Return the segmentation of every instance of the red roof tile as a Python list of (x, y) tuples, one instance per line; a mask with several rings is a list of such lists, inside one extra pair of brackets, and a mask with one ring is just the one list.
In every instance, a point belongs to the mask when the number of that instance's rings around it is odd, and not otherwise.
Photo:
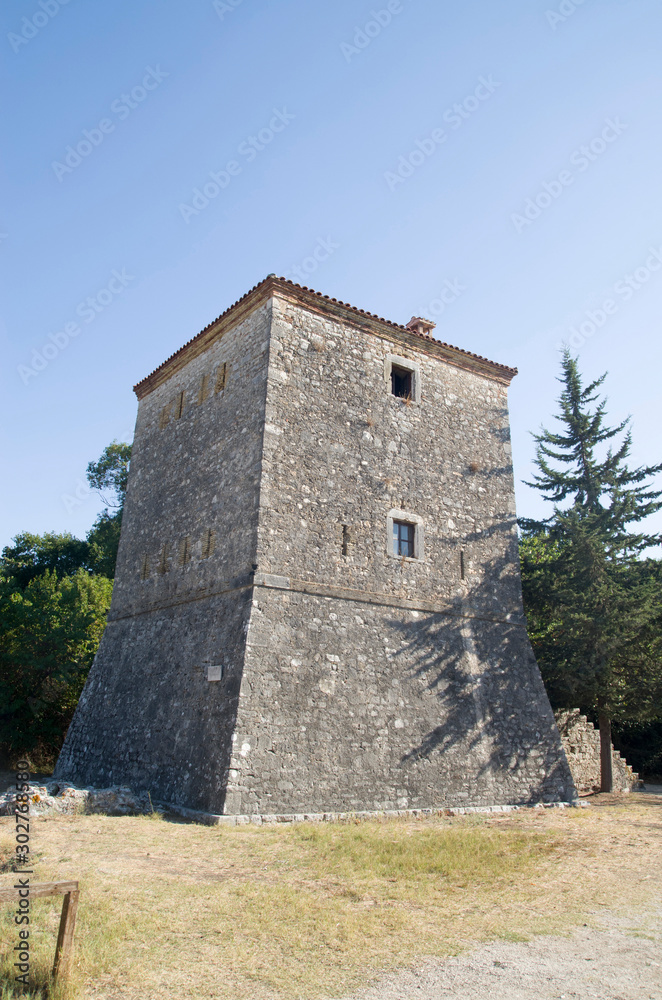
[(517, 369), (503, 365), (476, 354), (441, 341), (429, 334), (415, 332), (400, 324), (395, 323), (368, 311), (355, 307), (350, 304), (323, 294), (285, 278), (270, 275), (257, 284), (169, 357), (152, 372), (133, 387), (140, 399), (149, 389), (147, 383), (153, 382), (155, 376), (168, 366), (208, 331), (237, 308), (243, 302), (258, 291), (271, 284), (274, 289), (281, 288), (295, 294), (300, 291), (322, 302), (330, 302), (355, 315), (369, 319), (406, 334), (438, 345), (468, 359), (473, 359), (497, 370), (508, 382), (517, 373)]

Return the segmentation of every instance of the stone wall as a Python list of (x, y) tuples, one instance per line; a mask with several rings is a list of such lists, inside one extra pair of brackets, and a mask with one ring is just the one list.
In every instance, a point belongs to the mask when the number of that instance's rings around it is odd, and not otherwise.
[[(447, 602), (470, 599), (476, 607), (502, 618), (509, 614), (522, 615), (506, 385), (428, 356), (409, 338), (381, 337), (277, 299), (274, 304), (258, 534), (258, 564), (264, 572), (405, 597), (427, 598)], [(391, 556), (387, 515), (397, 509), (418, 519), (424, 538), (423, 559), (403, 560)], [(392, 357), (398, 357), (418, 368), (419, 400), (409, 401), (392, 395), (384, 371)], [(343, 554), (343, 527), (348, 551)]]
[[(213, 812), (223, 809), (236, 712), (241, 684), (255, 552), (271, 306), (268, 301), (239, 321), (140, 400), (112, 602), (106, 629), (57, 765), (56, 778), (99, 787), (120, 783), (151, 791), (152, 797)], [(209, 666), (223, 667), (222, 683), (208, 681)]]
[[(525, 631), (521, 601), (506, 386), (479, 373), (438, 362), (405, 336), (379, 336), (279, 298), (274, 301), (261, 487), (256, 585), (247, 642), (246, 686), (237, 717), (237, 747), (227, 797), (229, 811), (243, 814), (310, 810), (382, 809), (560, 800), (574, 794), (552, 715)], [(395, 511), (416, 522), (423, 535), (421, 559), (393, 558), (388, 517)], [(392, 395), (387, 376), (390, 359), (414, 368), (418, 385), (410, 401)]]
[[(80, 785), (106, 786), (126, 784), (136, 791), (149, 790), (153, 799), (213, 812), (223, 812), (228, 769), (242, 677), (245, 638), (250, 610), (250, 587), (116, 620), (109, 621), (59, 759), (54, 777)], [(208, 665), (222, 661), (225, 673), (221, 683), (210, 683), (207, 678)]]
[[(557, 711), (555, 714), (563, 745), (577, 791), (581, 795), (599, 791), (601, 786), (600, 735), (598, 729), (576, 709), (569, 711)], [(617, 750), (612, 748), (612, 759), (614, 791), (628, 792), (638, 785), (638, 776)]]
[(238, 710), (235, 757), (227, 796), (228, 812), (243, 814), (373, 810), (559, 801), (571, 798), (573, 792), (554, 721), (525, 632), (520, 626), (410, 608), (393, 601), (381, 605), (361, 594), (331, 596), (265, 586), (255, 587), (244, 672), (247, 681)]
[(255, 554), (271, 308), (266, 302), (140, 399), (110, 619), (122, 614), (142, 612), (220, 588), (218, 583), (248, 576)]
[[(280, 281), (266, 281), (138, 386), (140, 404), (109, 624), (58, 764), (57, 777), (95, 786), (126, 783), (161, 800), (213, 813), (252, 814), (477, 806), (573, 799), (575, 791), (554, 720), (526, 634), (521, 599), (507, 405), (508, 370)], [(393, 518), (416, 525), (415, 556), (393, 556)], [(392, 395), (389, 372), (393, 363), (412, 372), (412, 393), (407, 399)]]

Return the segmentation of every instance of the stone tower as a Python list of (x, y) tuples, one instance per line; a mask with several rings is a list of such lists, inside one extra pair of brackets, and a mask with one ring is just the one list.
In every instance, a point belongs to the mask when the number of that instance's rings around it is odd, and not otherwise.
[(424, 319), (402, 326), (270, 275), (136, 386), (139, 407), (112, 604), (105, 633), (58, 762), (57, 777), (99, 786), (120, 783), (151, 791), (152, 798), (212, 813), (242, 815), (486, 805), (571, 800), (575, 792), (552, 712), (525, 632), (519, 574), (506, 390), (515, 370), (432, 339)]

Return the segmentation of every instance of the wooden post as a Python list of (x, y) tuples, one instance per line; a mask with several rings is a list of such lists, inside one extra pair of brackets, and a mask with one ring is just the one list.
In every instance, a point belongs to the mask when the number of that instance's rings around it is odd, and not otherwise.
[(60, 974), (65, 976), (69, 973), (73, 954), (73, 938), (79, 895), (79, 890), (66, 892), (64, 895), (53, 969), (53, 979), (56, 980)]
[[(40, 898), (63, 894), (63, 902), (53, 970), (53, 977), (55, 981), (60, 975), (66, 975), (70, 969), (73, 952), (73, 941), (75, 922), (79, 896), (79, 883), (75, 881), (63, 881), (61, 882), (34, 884), (28, 886), (30, 898)], [(9, 887), (2, 886), (0, 890), (0, 902), (14, 902), (19, 889), (13, 886)], [(15, 876), (21, 872), (13, 872)]]

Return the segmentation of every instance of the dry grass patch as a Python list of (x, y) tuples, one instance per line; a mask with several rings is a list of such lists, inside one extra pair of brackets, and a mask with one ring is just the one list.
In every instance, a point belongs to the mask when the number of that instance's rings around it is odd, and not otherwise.
[[(444, 956), (493, 937), (523, 939), (533, 934), (567, 930), (600, 904), (644, 901), (662, 872), (660, 845), (662, 802), (651, 797), (633, 796), (586, 810), (544, 811), (417, 821), (393, 820), (340, 824), (215, 828), (139, 818), (61, 817), (33, 823), (33, 847), (41, 852), (34, 879), (79, 878), (81, 886), (75, 972), (68, 993), (73, 997), (283, 998), (340, 995), (382, 970), (408, 964), (424, 956)], [(33, 907), (38, 959), (52, 961), (59, 908), (38, 900)], [(11, 925), (3, 920), (0, 941), (13, 945)], [(9, 846), (7, 820), (1, 821), (2, 846)]]

